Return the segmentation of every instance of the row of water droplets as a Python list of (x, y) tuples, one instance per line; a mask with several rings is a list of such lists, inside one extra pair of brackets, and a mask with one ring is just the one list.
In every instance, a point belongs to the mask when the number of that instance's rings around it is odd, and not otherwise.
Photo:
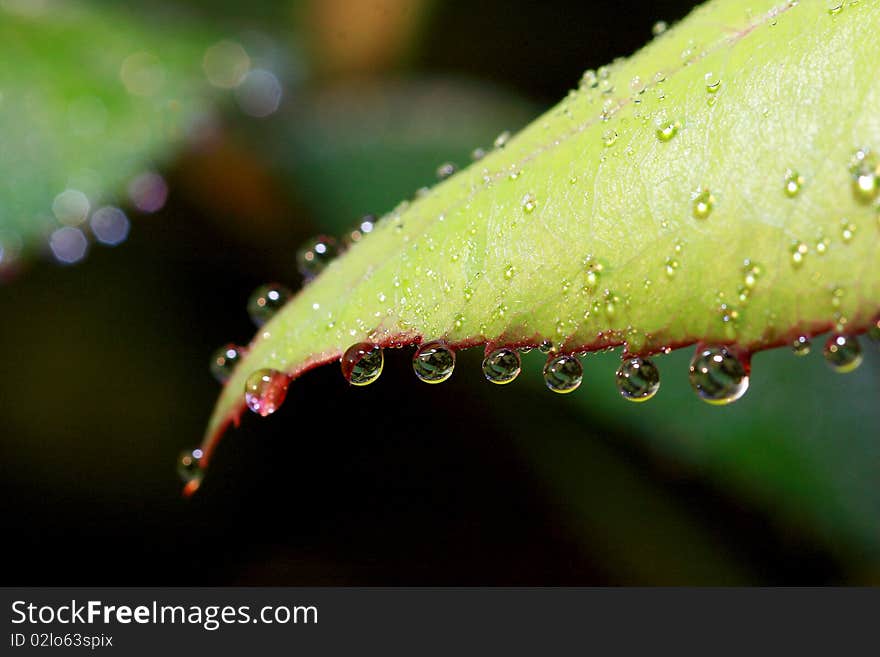
[[(732, 348), (721, 345), (699, 347), (689, 366), (689, 382), (699, 397), (710, 404), (728, 404), (742, 397), (749, 385), (749, 362)], [(274, 413), (284, 401), (291, 377), (274, 369), (260, 369), (247, 376), (244, 393), (247, 408), (263, 417)], [(641, 402), (651, 399), (660, 388), (659, 370), (650, 358), (626, 355), (616, 373), (618, 392), (628, 401)], [(549, 355), (542, 372), (547, 388), (557, 393), (570, 393), (580, 386), (584, 372), (577, 354), (559, 353), (549, 340), (535, 346)], [(340, 359), (343, 376), (354, 386), (364, 386), (378, 380), (384, 365), (383, 349), (377, 344), (362, 342), (350, 346)], [(455, 350), (442, 339), (422, 343), (414, 354), (412, 365), (417, 378), (429, 384), (443, 383), (452, 375), (455, 365)], [(864, 202), (875, 202), (880, 190), (880, 167), (869, 148), (856, 149), (850, 165), (855, 197)], [(503, 347), (488, 352), (481, 367), (487, 380), (498, 385), (514, 381), (521, 371), (520, 353), (533, 347)], [(840, 372), (853, 371), (861, 362), (861, 351), (856, 337), (835, 332), (825, 343), (824, 357), (832, 368)], [(334, 238), (322, 236), (313, 240), (296, 255), (300, 271), (308, 278), (318, 274), (341, 248)], [(259, 326), (290, 298), (291, 292), (279, 284), (260, 287), (252, 296), (247, 308)], [(212, 360), (212, 371), (217, 379), (224, 383), (243, 354), (242, 348), (230, 344), (220, 349)], [(708, 219), (717, 205), (716, 197), (709, 188), (700, 188), (691, 195), (691, 215), (698, 220)], [(613, 91), (609, 66), (584, 73), (580, 87), (604, 95)], [(672, 141), (684, 127), (682, 121), (668, 118), (662, 111), (655, 116), (655, 136), (660, 143)], [(794, 169), (787, 169), (781, 177), (782, 192), (789, 198), (797, 197), (808, 181)], [(761, 273), (761, 266), (746, 260), (740, 299), (744, 302)], [(706, 104), (713, 105), (722, 86), (721, 78), (710, 72), (705, 74)], [(588, 283), (595, 287), (603, 267), (597, 260), (588, 257)], [(810, 352), (810, 336), (800, 335), (792, 343), (793, 352), (800, 356)], [(638, 104), (648, 87), (639, 77), (632, 80), (633, 102)], [(852, 222), (841, 220), (841, 239), (849, 244), (857, 230)], [(810, 247), (800, 243), (792, 250), (792, 265), (798, 268)], [(538, 206), (539, 199), (530, 191), (522, 199), (523, 212), (530, 213)], [(448, 161), (437, 168), (437, 177), (442, 181), (454, 174), (458, 168)], [(719, 299), (724, 322), (736, 323), (737, 311)], [(665, 75), (659, 71), (654, 77), (658, 100), (663, 100)], [(197, 482), (201, 475), (197, 467), (180, 471), (188, 483)], [(610, 120), (615, 104), (609, 97), (603, 104), (602, 121)], [(612, 129), (602, 134), (604, 146), (611, 148), (619, 136)], [(667, 276), (673, 277), (680, 264), (673, 256), (665, 264)], [(351, 235), (363, 236), (373, 229), (372, 217)], [(872, 339), (880, 341), (880, 319), (868, 331)], [(501, 133), (493, 146), (504, 148), (510, 133)], [(816, 251), (823, 254), (830, 242), (824, 237), (816, 244)], [(471, 154), (475, 161), (482, 159), (488, 152), (480, 147)], [(694, 56), (692, 47), (681, 54), (685, 61)], [(194, 452), (186, 452), (182, 459), (192, 464)], [(657, 23), (655, 34), (665, 33), (665, 25)], [(519, 178), (520, 170), (511, 169), (510, 179)], [(513, 278), (512, 266), (505, 271), (505, 278)], [(682, 245), (676, 244), (676, 253), (680, 253)], [(423, 188), (417, 196), (428, 192)]]
[[(742, 398), (749, 386), (749, 361), (732, 348), (722, 345), (699, 346), (689, 365), (688, 375), (691, 386), (700, 399), (712, 405), (725, 405)], [(615, 374), (616, 386), (623, 399), (639, 403), (652, 399), (660, 389), (660, 371), (651, 358), (626, 354)], [(245, 403), (252, 412), (265, 417), (275, 412), (284, 401), (291, 378), (283, 372), (267, 368), (256, 370), (247, 377), (244, 388)], [(559, 353), (548, 339), (535, 347), (548, 355), (542, 372), (546, 387), (555, 393), (568, 394), (579, 388), (583, 378), (583, 367), (577, 353)], [(353, 386), (365, 386), (375, 382), (381, 375), (384, 365), (384, 350), (375, 343), (362, 342), (350, 346), (340, 359), (341, 374)], [(456, 361), (455, 350), (442, 339), (419, 344), (412, 359), (413, 371), (418, 379), (429, 384), (443, 383), (452, 376)], [(481, 364), (485, 380), (502, 386), (513, 382), (522, 371), (521, 355), (534, 347), (503, 347), (489, 351)], [(824, 358), (831, 368), (840, 373), (852, 372), (861, 364), (863, 358), (858, 338), (835, 333), (827, 339), (823, 350)], [(200, 462), (204, 455), (200, 447), (182, 453), (178, 462), (178, 470), (190, 494), (198, 488), (203, 474)], [(211, 360), (211, 371), (218, 380), (225, 383), (244, 354), (242, 347), (230, 344), (218, 350)], [(797, 356), (804, 356), (810, 352), (810, 337), (801, 334), (793, 342), (792, 349)], [(872, 341), (880, 346), (880, 316), (872, 322), (867, 334)], [(264, 320), (278, 305), (273, 301), (260, 307), (258, 317)], [(256, 298), (281, 300), (264, 286), (255, 294)]]

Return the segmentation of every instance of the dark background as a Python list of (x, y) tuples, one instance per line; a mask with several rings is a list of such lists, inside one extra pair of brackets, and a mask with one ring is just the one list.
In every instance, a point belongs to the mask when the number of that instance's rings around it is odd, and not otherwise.
[[(422, 386), (411, 375), (408, 350), (388, 353), (382, 380), (366, 389), (348, 389), (335, 367), (321, 368), (296, 381), (282, 410), (267, 420), (246, 416), (241, 429), (227, 434), (197, 497), (183, 501), (174, 463), (180, 450), (198, 442), (219, 389), (206, 370), (211, 351), (228, 340), (247, 342), (253, 331), (243, 307), (251, 288), (273, 278), (298, 286), (293, 254), (302, 238), (328, 227), (311, 194), (320, 186), (343, 184), (345, 163), (338, 174), (311, 165), (295, 132), (301, 106), (333, 87), (463, 79), (492, 90), (522, 123), (563, 96), (585, 70), (632, 52), (649, 38), (655, 20), (675, 21), (689, 10), (690, 2), (540, 3), (510, 0), (475, 3), (455, 0), (429, 6), (404, 53), (354, 71), (322, 66), (320, 39), (300, 11), (286, 12), (286, 3), (257, 3), (226, 15), (233, 33), (273, 23), (280, 14), (302, 47), (310, 72), (287, 96), (281, 112), (266, 123), (246, 123), (229, 109), (212, 149), (184, 152), (163, 170), (172, 189), (167, 206), (155, 216), (133, 216), (131, 237), (119, 249), (93, 249), (85, 262), (71, 268), (40, 260), (0, 288), (0, 418), (0, 512), (5, 540), (4, 585), (359, 584), (363, 585), (534, 584), (864, 583), (878, 580), (876, 546), (821, 522), (836, 509), (804, 510), (822, 489), (809, 475), (779, 485), (758, 480), (734, 458), (713, 463), (685, 457), (618, 415), (637, 412), (624, 404), (609, 412), (582, 409), (523, 384), (493, 390), (479, 380), (479, 353), (461, 354), (455, 377), (443, 386)], [(430, 144), (402, 179), (391, 162), (384, 187), (372, 188), (378, 214), (433, 178), (433, 167), (449, 155), (464, 163), (468, 153), (454, 141), (454, 154)], [(768, 397), (781, 388), (798, 386), (798, 376), (784, 366), (764, 400), (780, 414), (824, 411), (813, 400), (848, 398), (852, 389), (877, 384), (877, 358), (871, 355), (859, 380), (815, 391), (815, 398)], [(779, 455), (754, 445), (773, 444), (779, 427), (762, 415), (740, 421), (741, 449), (727, 439), (731, 453), (761, 453), (771, 464)], [(442, 138), (456, 128), (440, 110), (425, 118)], [(690, 396), (668, 413), (710, 418)], [(507, 125), (480, 117), (485, 143)], [(608, 371), (577, 395), (613, 387)], [(539, 354), (532, 354), (522, 375), (538, 380)], [(733, 415), (708, 408), (721, 425)], [(688, 357), (664, 368), (670, 379)], [(820, 358), (810, 366), (829, 381)], [(861, 431), (877, 434), (872, 415)], [(350, 26), (341, 26), (335, 37), (344, 43)], [(820, 441), (846, 440), (828, 431)]]

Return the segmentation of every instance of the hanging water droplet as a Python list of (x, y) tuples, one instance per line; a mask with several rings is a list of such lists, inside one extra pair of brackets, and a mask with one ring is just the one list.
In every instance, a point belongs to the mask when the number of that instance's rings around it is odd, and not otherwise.
[(494, 148), (499, 149), (504, 148), (507, 144), (512, 134), (508, 131), (504, 131), (496, 137), (493, 143)]
[(374, 344), (366, 343), (358, 343), (348, 348), (342, 357), (340, 363), (343, 376), (351, 384), (357, 386), (365, 386), (376, 380), (382, 372), (384, 361), (383, 350)]
[(277, 283), (270, 283), (259, 287), (251, 294), (247, 306), (248, 312), (254, 324), (258, 327), (262, 326), (266, 322), (291, 298), (292, 294), (290, 290), (284, 286)]
[(537, 206), (537, 200), (534, 194), (530, 193), (526, 193), (523, 197), (521, 202), (524, 212), (531, 213)]
[(731, 403), (742, 397), (748, 389), (749, 377), (743, 363), (724, 346), (709, 346), (697, 350), (690, 364), (689, 371), (689, 378), (691, 386), (703, 400), (711, 404), (720, 405)]
[(853, 181), (853, 192), (857, 199), (863, 202), (869, 202), (876, 198), (880, 192), (880, 162), (868, 148), (860, 148), (855, 151), (851, 159), (849, 168)]
[(784, 182), (784, 191), (786, 195), (791, 198), (796, 197), (804, 183), (804, 178), (796, 171), (790, 169), (786, 171)]
[(351, 243), (356, 243), (362, 240), (367, 235), (373, 231), (375, 227), (377, 219), (375, 215), (369, 214), (362, 216), (355, 227), (348, 232), (347, 241)]
[(289, 383), (289, 377), (278, 370), (265, 368), (258, 370), (248, 376), (244, 388), (246, 404), (251, 411), (265, 417), (275, 412), (282, 404), (286, 396)]
[(696, 219), (706, 219), (711, 213), (713, 209), (715, 201), (714, 197), (708, 189), (702, 189), (695, 194), (693, 198), (693, 214)]
[(793, 353), (797, 356), (805, 356), (809, 354), (811, 349), (811, 344), (809, 339), (806, 335), (801, 335), (794, 339), (792, 346)]
[(631, 357), (624, 360), (616, 373), (616, 381), (619, 392), (625, 399), (635, 402), (643, 402), (652, 398), (660, 388), (660, 378), (659, 371), (650, 359), (637, 357)]
[(552, 341), (544, 339), (538, 346), (539, 352), (546, 354), (550, 353), (554, 351), (554, 346)]
[(659, 36), (667, 31), (668, 25), (666, 22), (661, 20), (654, 23), (652, 27), (652, 33), (654, 37)]
[(595, 88), (598, 84), (599, 79), (596, 71), (592, 69), (587, 69), (581, 78), (580, 85), (583, 88)]
[(455, 364), (455, 354), (443, 341), (433, 341), (424, 344), (418, 348), (413, 359), (413, 368), (416, 375), (421, 381), (432, 384), (444, 382), (452, 375)]
[(296, 258), (298, 270), (306, 279), (310, 279), (318, 275), (339, 253), (338, 243), (335, 238), (325, 235), (319, 235), (309, 240), (297, 251)]
[(212, 356), (210, 364), (210, 369), (211, 373), (218, 382), (224, 383), (229, 379), (235, 367), (242, 357), (242, 349), (233, 343), (228, 344), (216, 350)]
[(847, 373), (853, 371), (861, 364), (863, 359), (860, 346), (857, 337), (838, 334), (829, 337), (825, 345), (823, 353), (826, 361), (832, 369), (840, 373)]
[(549, 358), (542, 369), (546, 385), (552, 391), (563, 394), (570, 393), (579, 387), (582, 380), (583, 370), (580, 362), (574, 355), (557, 355)]
[(184, 450), (180, 455), (177, 462), (177, 472), (183, 482), (188, 484), (191, 482), (200, 480), (203, 475), (203, 470), (201, 466), (201, 460), (204, 455), (202, 448), (193, 448), (195, 449)]
[(436, 170), (436, 175), (438, 179), (442, 181), (451, 176), (456, 172), (456, 164), (449, 162), (445, 162), (439, 166)]
[(482, 364), (482, 370), (486, 379), (493, 383), (501, 385), (512, 382), (519, 374), (521, 370), (521, 362), (519, 354), (515, 351), (510, 349), (502, 348), (493, 351), (486, 356)]

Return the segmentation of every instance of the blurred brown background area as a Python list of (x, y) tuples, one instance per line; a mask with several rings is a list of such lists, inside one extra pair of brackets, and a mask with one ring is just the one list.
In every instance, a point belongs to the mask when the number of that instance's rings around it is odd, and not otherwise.
[[(467, 164), (471, 148), (488, 145), (501, 130), (519, 128), (575, 86), (583, 70), (631, 53), (649, 39), (656, 20), (676, 21), (690, 9), (691, 2), (576, 2), (373, 0), (223, 2), (166, 4), (165, 11), (221, 23), (234, 35), (272, 34), (290, 71), (279, 112), (263, 120), (243, 119), (235, 107), (225, 107), (209, 133), (162, 169), (171, 189), (167, 205), (155, 215), (133, 215), (130, 239), (116, 250), (93, 247), (87, 259), (71, 268), (40, 260), (0, 288), (0, 344), (5, 345), (0, 382), (0, 512), (7, 541), (4, 580), (8, 585), (68, 584), (495, 585), (877, 583), (880, 579), (873, 497), (839, 535), (813, 518), (840, 512), (836, 507), (801, 514), (802, 499), (822, 498), (821, 485), (785, 463), (799, 463), (776, 438), (787, 415), (828, 412), (826, 420), (801, 419), (825, 432), (840, 415), (864, 414), (863, 432), (877, 435), (876, 412), (866, 410), (880, 378), (880, 359), (871, 353), (857, 378), (836, 381), (806, 397), (768, 395), (800, 382), (766, 377), (764, 404), (781, 418), (736, 416), (744, 450), (768, 461), (757, 468), (788, 473), (783, 482), (743, 495), (741, 461), (729, 459), (730, 477), (647, 436), (643, 425), (614, 416), (641, 412), (621, 405), (608, 412), (584, 411), (523, 384), (493, 390), (480, 379), (480, 353), (462, 353), (453, 379), (442, 386), (420, 386), (412, 375), (407, 350), (388, 352), (383, 377), (368, 389), (350, 389), (332, 366), (297, 379), (282, 410), (266, 420), (248, 416), (239, 430), (228, 433), (198, 495), (185, 502), (174, 466), (178, 452), (198, 442), (218, 390), (207, 370), (210, 353), (227, 341), (247, 342), (254, 331), (243, 308), (250, 290), (269, 279), (300, 285), (293, 254), (301, 240), (318, 231), (341, 231), (363, 213), (382, 213), (434, 180), (434, 168), (445, 159)], [(697, 408), (692, 418), (706, 428), (679, 434), (681, 445), (734, 419), (723, 410)], [(668, 408), (670, 426), (683, 422), (683, 412), (661, 393), (652, 405)], [(602, 371), (579, 395), (614, 386), (607, 366)], [(852, 460), (879, 464), (877, 448), (851, 454)], [(848, 388), (869, 395), (847, 411)], [(164, 20), (148, 2), (131, 9)], [(529, 357), (523, 374), (536, 376), (541, 364)], [(847, 435), (826, 433), (810, 440), (845, 441)], [(809, 376), (829, 378), (819, 361)], [(662, 371), (684, 370), (681, 356)], [(788, 378), (789, 365), (766, 369)]]

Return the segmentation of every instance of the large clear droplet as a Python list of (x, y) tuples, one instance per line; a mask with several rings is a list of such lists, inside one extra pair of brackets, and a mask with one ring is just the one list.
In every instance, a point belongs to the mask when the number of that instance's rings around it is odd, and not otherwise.
[(840, 373), (847, 373), (852, 371), (859, 367), (862, 362), (863, 358), (858, 340), (853, 336), (842, 335), (838, 334), (830, 337), (826, 342), (823, 353), (826, 361), (831, 368)]
[(319, 235), (307, 241), (298, 251), (296, 257), (298, 270), (307, 280), (316, 276), (339, 254), (339, 247), (335, 238), (325, 235)]
[(374, 344), (366, 343), (359, 343), (348, 348), (341, 359), (341, 367), (343, 375), (353, 386), (365, 386), (378, 379), (383, 370), (384, 358), (382, 349)]
[(252, 293), (249, 299), (247, 307), (249, 315), (256, 326), (260, 327), (270, 319), (292, 296), (291, 291), (284, 286), (277, 283), (270, 283), (259, 287)]
[(583, 370), (580, 362), (574, 355), (557, 355), (548, 359), (543, 369), (543, 374), (546, 385), (551, 391), (563, 394), (569, 393), (577, 389), (582, 382)]
[(631, 357), (624, 360), (616, 373), (616, 383), (621, 394), (625, 399), (635, 402), (643, 402), (652, 398), (660, 388), (660, 372), (650, 359), (637, 357)]
[(510, 349), (503, 348), (492, 351), (483, 361), (482, 368), (485, 378), (492, 383), (503, 385), (512, 382), (519, 374), (521, 370), (521, 362), (520, 355), (515, 351)]
[(699, 349), (690, 363), (689, 376), (691, 386), (704, 401), (711, 404), (722, 405), (734, 402), (743, 396), (748, 389), (749, 377), (744, 364), (724, 346), (710, 346)]
[(216, 350), (212, 356), (210, 364), (210, 370), (215, 379), (220, 383), (224, 383), (228, 380), (237, 364), (241, 360), (242, 354), (242, 349), (233, 343), (228, 344)]
[(281, 406), (286, 396), (289, 383), (289, 377), (280, 371), (266, 368), (255, 371), (247, 379), (245, 385), (245, 401), (250, 410), (264, 417), (272, 414)]
[(413, 359), (413, 368), (416, 375), (423, 382), (434, 384), (444, 382), (452, 375), (455, 364), (455, 354), (443, 341), (433, 341), (421, 345), (416, 352)]

